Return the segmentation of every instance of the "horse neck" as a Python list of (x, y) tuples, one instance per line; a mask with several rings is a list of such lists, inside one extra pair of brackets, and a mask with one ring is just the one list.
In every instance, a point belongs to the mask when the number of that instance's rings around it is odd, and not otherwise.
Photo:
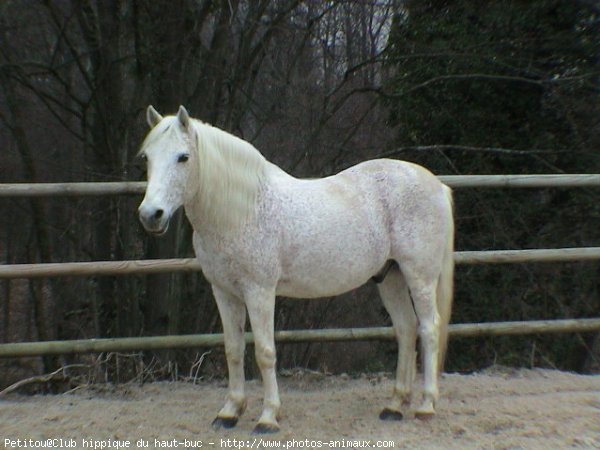
[(198, 176), (191, 179), (188, 188), (189, 195), (185, 205), (186, 213), (195, 228), (199, 226), (227, 229), (234, 229), (248, 220), (255, 214), (255, 210), (262, 187), (267, 181), (270, 164), (251, 144), (223, 131), (200, 122), (195, 122), (197, 136), (198, 166)]

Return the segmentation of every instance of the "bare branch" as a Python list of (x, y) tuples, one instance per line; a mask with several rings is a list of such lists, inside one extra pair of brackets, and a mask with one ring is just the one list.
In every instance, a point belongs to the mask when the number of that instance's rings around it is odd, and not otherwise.
[(493, 81), (514, 82), (530, 84), (538, 86), (543, 86), (547, 84), (554, 84), (563, 82), (583, 80), (599, 75), (600, 72), (593, 72), (582, 75), (571, 77), (562, 77), (558, 76), (553, 78), (543, 79), (536, 79), (524, 77), (503, 75), (473, 73), (475, 74), (457, 74), (437, 76), (414, 86), (400, 93), (385, 94), (386, 97), (393, 98), (398, 98), (436, 83), (445, 81), (466, 80), (478, 80)]
[(1, 397), (17, 390), (24, 386), (36, 383), (45, 383), (53, 380), (59, 378), (65, 378), (65, 372), (70, 369), (77, 368), (84, 368), (88, 369), (92, 366), (85, 364), (73, 364), (69, 365), (63, 366), (51, 373), (37, 376), (30, 377), (19, 381), (9, 386), (0, 392), (0, 397)]
[(523, 150), (510, 149), (497, 147), (482, 147), (459, 145), (424, 145), (420, 146), (409, 146), (399, 147), (379, 154), (374, 157), (381, 158), (398, 155), (408, 151), (455, 151), (463, 151), (483, 153), (491, 153), (508, 155), (513, 156), (529, 156), (545, 154), (551, 154), (572, 153), (575, 151), (569, 149), (557, 150), (541, 150), (539, 149)]

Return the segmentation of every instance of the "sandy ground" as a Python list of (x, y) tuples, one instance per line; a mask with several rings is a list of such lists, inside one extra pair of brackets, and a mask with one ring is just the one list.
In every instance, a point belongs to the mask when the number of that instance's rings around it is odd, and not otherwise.
[(298, 371), (279, 378), (283, 405), (280, 433), (267, 437), (268, 443), (250, 433), (261, 410), (261, 383), (256, 381), (248, 382), (249, 408), (234, 430), (213, 431), (210, 425), (226, 393), (225, 382), (175, 383), (86, 387), (67, 394), (28, 396), (11, 394), (0, 400), (0, 448), (15, 448), (20, 438), (22, 444), (41, 445), (43, 439), (64, 439), (50, 442), (58, 447), (95, 448), (129, 444), (129, 448), (140, 448), (137, 444), (148, 444), (148, 448), (186, 448), (208, 448), (267, 448), (271, 445), (292, 448), (362, 448), (368, 443), (371, 447), (423, 449), (522, 449), (600, 448), (600, 376), (584, 376), (548, 370), (518, 370), (498, 369), (472, 375), (444, 374), (441, 384), (442, 398), (439, 405), (439, 415), (427, 422), (406, 418), (400, 422), (382, 422), (377, 416), (392, 390), (390, 375), (332, 376)]

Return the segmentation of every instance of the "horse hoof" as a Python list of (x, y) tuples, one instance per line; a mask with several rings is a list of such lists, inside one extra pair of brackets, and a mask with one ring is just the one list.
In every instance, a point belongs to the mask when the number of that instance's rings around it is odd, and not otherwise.
[(415, 418), (425, 422), (431, 420), (435, 416), (435, 412), (423, 411), (422, 412), (416, 411), (415, 414)]
[(252, 433), (253, 434), (273, 434), (278, 432), (279, 430), (279, 426), (277, 425), (270, 424), (258, 423), (255, 427)]
[(222, 428), (229, 429), (235, 427), (238, 421), (238, 417), (234, 417), (226, 418), (217, 417), (213, 420), (212, 425), (213, 430), (218, 430)]
[(399, 421), (403, 419), (403, 415), (401, 412), (392, 410), (388, 408), (384, 408), (379, 415), (380, 420), (387, 421)]

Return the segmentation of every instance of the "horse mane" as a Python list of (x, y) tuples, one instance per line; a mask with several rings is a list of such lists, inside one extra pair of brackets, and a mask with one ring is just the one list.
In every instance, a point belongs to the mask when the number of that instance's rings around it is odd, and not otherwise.
[(266, 173), (267, 161), (261, 153), (251, 144), (233, 135), (195, 119), (191, 119), (190, 125), (194, 127), (196, 139), (195, 149), (197, 153), (198, 175), (190, 187), (194, 192), (195, 207), (199, 208), (203, 220), (208, 220), (216, 225), (230, 228), (238, 226), (253, 217), (256, 210), (256, 201)]

